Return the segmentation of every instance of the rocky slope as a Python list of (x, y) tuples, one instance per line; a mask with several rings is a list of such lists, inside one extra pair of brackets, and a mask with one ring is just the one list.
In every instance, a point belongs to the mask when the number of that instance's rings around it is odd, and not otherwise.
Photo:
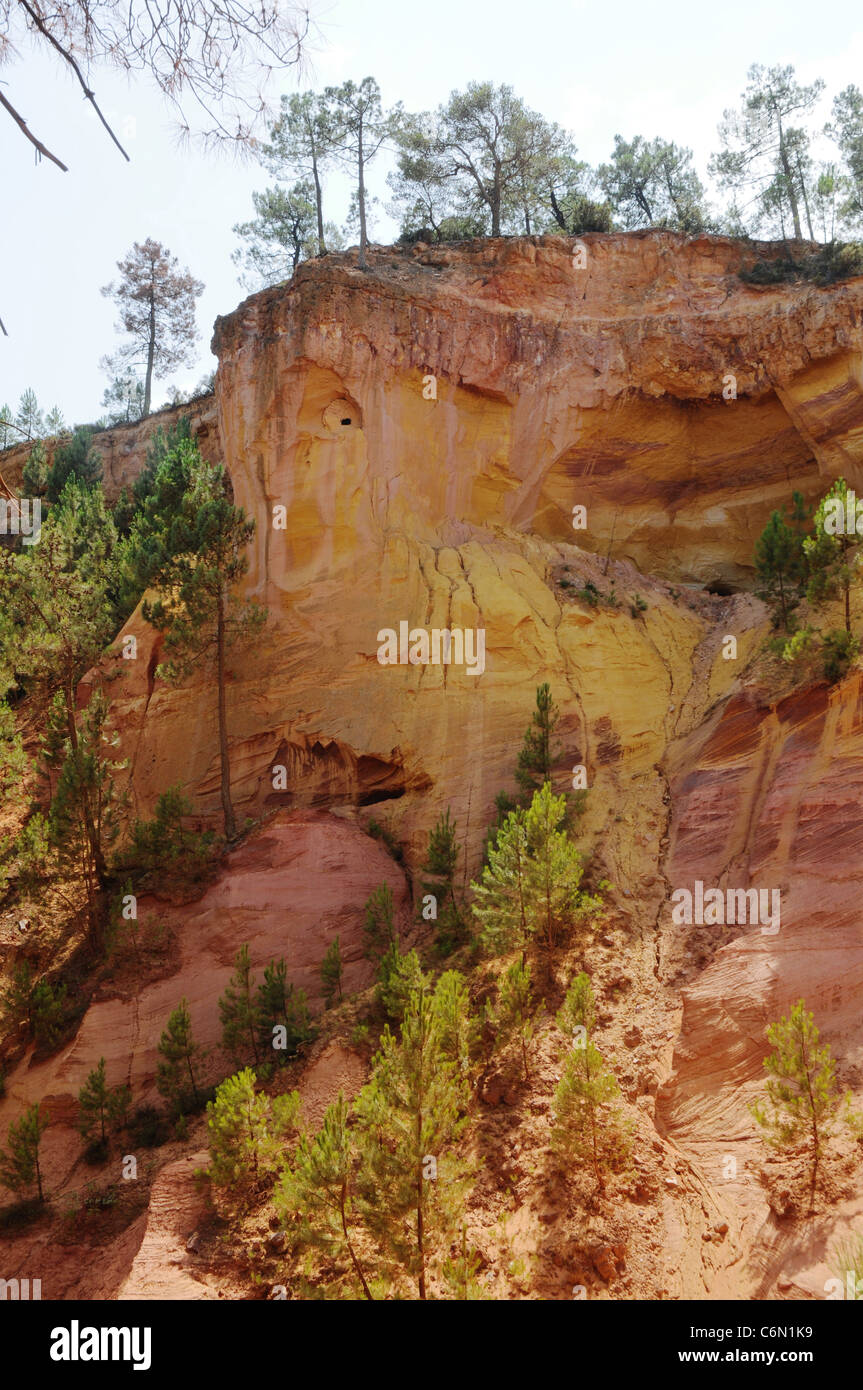
[[(0, 1132), (30, 1096), (44, 1095), (60, 1120), (99, 1055), (145, 1099), (152, 1094), (156, 1041), (169, 1007), (185, 992), (204, 1041), (217, 1035), (216, 1006), (239, 942), (250, 940), (255, 966), (285, 952), (298, 983), (314, 990), (317, 963), (336, 930), (347, 948), (349, 988), (365, 985), (358, 912), (375, 883), (390, 882), (405, 920), (430, 825), (449, 804), (465, 842), (465, 877), (474, 872), (497, 790), (512, 786), (512, 771), (538, 683), (548, 681), (561, 712), (558, 786), (583, 764), (591, 791), (583, 829), (593, 875), (614, 882), (608, 930), (585, 956), (603, 1005), (601, 1048), (610, 1052), (639, 1126), (639, 1176), (614, 1219), (577, 1220), (530, 1178), (548, 1148), (548, 1100), (560, 1064), (551, 1034), (529, 1097), (489, 1092), (493, 1175), (510, 1175), (516, 1196), (508, 1228), (536, 1276), (509, 1296), (566, 1297), (580, 1270), (595, 1297), (821, 1297), (829, 1242), (860, 1216), (859, 1173), (847, 1152), (832, 1207), (809, 1223), (782, 1223), (762, 1175), (764, 1154), (747, 1107), (759, 1088), (765, 1023), (804, 993), (851, 1089), (863, 1089), (863, 931), (855, 893), (862, 727), (859, 672), (838, 686), (778, 684), (759, 654), (769, 629), (765, 607), (750, 594), (754, 538), (795, 487), (812, 500), (837, 473), (863, 488), (863, 281), (753, 289), (738, 279), (740, 267), (775, 249), (653, 232), (569, 240), (551, 237), (372, 251), (364, 274), (349, 253), (304, 264), (289, 285), (256, 295), (216, 325), (218, 424), (206, 424), (230, 471), (235, 497), (258, 522), (247, 589), (269, 608), (269, 627), (252, 649), (232, 651), (229, 705), (237, 808), (265, 821), (198, 903), (160, 908), (179, 942), (172, 971), (136, 996), (98, 998), (71, 1046), (46, 1063), (19, 1062), (0, 1102)], [(139, 815), (172, 783), (183, 782), (204, 821), (219, 810), (214, 688), (205, 668), (178, 691), (156, 679), (159, 639), (134, 615), (138, 660), (109, 659), (88, 681), (105, 677)], [(136, 1216), (122, 1296), (190, 1296), (189, 1285), (156, 1277), (174, 1187), (180, 1194), (192, 1138), (152, 1187), (150, 1216)], [(782, 891), (781, 928), (675, 926), (669, 895), (694, 884)], [(472, 675), (465, 665), (379, 664), (380, 632), (408, 628), (485, 630), (485, 669)], [(74, 1135), (60, 1123), (50, 1132), (52, 1178), (76, 1185)], [(374, 815), (404, 847), (404, 870), (362, 833)], [(501, 1220), (491, 1188), (478, 1199), (478, 1230)], [(212, 1275), (197, 1282), (191, 1297), (237, 1288)], [(325, 1068), (316, 1093), (318, 1110), (338, 1087)], [(357, 1060), (349, 1050), (330, 1068), (341, 1081)], [(586, 508), (586, 527), (573, 529), (575, 507)], [(503, 1246), (486, 1230), (488, 1256)]]

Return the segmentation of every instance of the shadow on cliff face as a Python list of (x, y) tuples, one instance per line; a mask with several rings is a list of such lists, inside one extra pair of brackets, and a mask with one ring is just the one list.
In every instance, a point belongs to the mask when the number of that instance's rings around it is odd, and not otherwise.
[(263, 805), (269, 809), (280, 806), (330, 808), (340, 806), (362, 807), (403, 797), (407, 791), (423, 792), (433, 785), (432, 778), (421, 772), (408, 773), (398, 749), (394, 749), (389, 758), (357, 751), (339, 739), (305, 738), (298, 736), (296, 740), (281, 742), (273, 761), (272, 790), (264, 796)]

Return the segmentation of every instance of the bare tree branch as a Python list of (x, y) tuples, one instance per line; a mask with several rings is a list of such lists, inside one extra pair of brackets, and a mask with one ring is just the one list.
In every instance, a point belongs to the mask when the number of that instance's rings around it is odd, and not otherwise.
[(9, 336), (4, 324), (2, 318), (0, 318), (0, 330), (2, 330), (4, 336)]
[(80, 68), (72, 54), (66, 50), (46, 27), (41, 18), (34, 10), (27, 0), (19, 0), (34, 25), (74, 71), (86, 97), (91, 103), (102, 124), (125, 159), (130, 162), (130, 157), (121, 144), (96, 102), (94, 92), (88, 87)]
[(64, 172), (68, 172), (68, 167), (47, 148), (29, 129), (26, 121), (15, 109), (7, 99), (0, 91), (0, 104), (7, 110), (26, 137), (36, 148), (39, 153), (52, 161)]
[[(148, 75), (177, 113), (180, 128), (203, 139), (204, 144), (227, 145), (251, 153), (256, 132), (271, 114), (263, 89), (274, 73), (292, 66), (302, 72), (309, 35), (315, 30), (308, 7), (309, 0), (0, 0), (0, 63), (17, 48), (11, 20), (19, 14), (23, 31), (50, 45), (72, 70), (119, 149), (126, 155), (95, 101), (88, 79), (91, 65), (113, 66), (128, 74), (142, 72)], [(192, 104), (205, 115), (204, 130), (193, 129), (184, 107)]]

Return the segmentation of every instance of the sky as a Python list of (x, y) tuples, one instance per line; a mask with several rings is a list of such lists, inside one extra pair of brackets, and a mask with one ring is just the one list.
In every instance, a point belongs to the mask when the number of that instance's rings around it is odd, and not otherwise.
[[(851, 82), (863, 86), (863, 10), (846, 0), (832, 5), (822, 26), (808, 0), (754, 6), (751, 0), (724, 0), (720, 6), (694, 6), (691, 0), (617, 0), (613, 5), (584, 0), (434, 0), (434, 4), (408, 4), (403, 0), (311, 0), (317, 31), (302, 77), (288, 69), (268, 89), (275, 106), (280, 94), (375, 76), (386, 106), (402, 101), (408, 110), (432, 109), (471, 80), (509, 83), (527, 104), (572, 132), (581, 158), (594, 165), (608, 159), (616, 135), (661, 136), (692, 148), (703, 181), (723, 109), (738, 106), (750, 64), (792, 63), (801, 84), (822, 76), (828, 86), (816, 122), (827, 120), (832, 97)], [(68, 174), (34, 157), (34, 150), (0, 108), (0, 315), (10, 336), (0, 338), (0, 402), (15, 407), (22, 390), (32, 386), (43, 407), (59, 406), (68, 421), (90, 421), (100, 416), (107, 377), (99, 360), (119, 346), (115, 308), (99, 289), (116, 277), (116, 262), (148, 235), (161, 242), (207, 286), (198, 303), (199, 344), (196, 362), (155, 384), (154, 401), (161, 404), (171, 383), (188, 390), (216, 365), (208, 347), (215, 317), (231, 311), (246, 296), (230, 254), (238, 243), (232, 226), (253, 216), (251, 193), (272, 181), (263, 168), (224, 156), (179, 148), (170, 110), (146, 79), (94, 68), (91, 77), (98, 101), (133, 157), (126, 165), (59, 61), (26, 45), (0, 71), (4, 92), (39, 137), (69, 166)], [(329, 180), (324, 215), (340, 224), (347, 211), (349, 183), (336, 175)], [(371, 167), (370, 190), (388, 203), (386, 156)], [(378, 211), (372, 238), (387, 242), (398, 236), (397, 222)]]

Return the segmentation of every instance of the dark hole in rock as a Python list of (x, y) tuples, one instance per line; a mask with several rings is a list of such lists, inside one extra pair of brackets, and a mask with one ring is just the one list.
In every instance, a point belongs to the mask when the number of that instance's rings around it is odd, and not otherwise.
[(722, 581), (715, 581), (704, 586), (704, 592), (717, 596), (726, 597), (739, 593), (741, 590), (739, 586)]
[(350, 418), (343, 418), (340, 423), (344, 426), (349, 426), (352, 422)]
[(400, 799), (405, 793), (405, 787), (375, 790), (360, 795), (357, 800), (358, 806), (366, 806), (376, 804), (387, 800)]

